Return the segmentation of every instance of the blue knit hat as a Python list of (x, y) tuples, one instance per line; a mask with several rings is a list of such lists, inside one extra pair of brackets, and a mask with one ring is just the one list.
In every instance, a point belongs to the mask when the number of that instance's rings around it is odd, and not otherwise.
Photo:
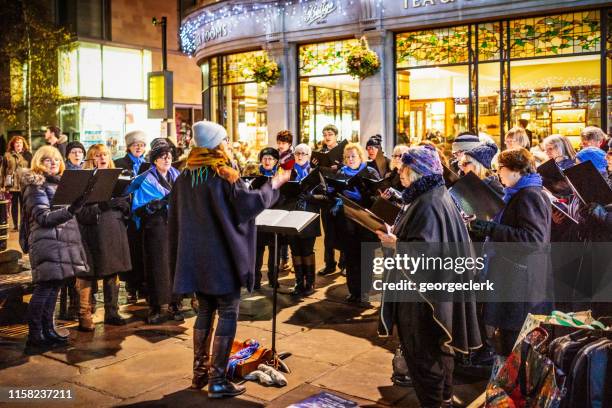
[(452, 144), (452, 152), (454, 153), (460, 151), (467, 151), (472, 149), (480, 145), (481, 141), (477, 135), (467, 134), (468, 133), (457, 136)]
[(481, 164), (488, 169), (491, 169), (491, 163), (493, 158), (497, 152), (498, 148), (496, 144), (488, 142), (463, 153), (468, 155), (477, 161)]
[(575, 157), (582, 162), (591, 161), (598, 171), (603, 173), (607, 170), (607, 166), (606, 153), (598, 147), (586, 147), (578, 152)]
[(421, 175), (426, 176), (435, 174), (442, 175), (443, 173), (443, 167), (438, 154), (434, 146), (428, 145), (424, 145), (425, 146), (410, 147), (407, 152), (402, 155), (402, 163), (408, 166)]

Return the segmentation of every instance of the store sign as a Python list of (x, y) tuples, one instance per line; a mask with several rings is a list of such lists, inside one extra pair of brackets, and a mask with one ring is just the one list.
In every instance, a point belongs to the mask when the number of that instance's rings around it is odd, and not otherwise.
[(207, 42), (219, 39), (225, 37), (229, 36), (229, 30), (228, 25), (224, 23), (219, 22), (209, 26), (205, 26), (200, 29), (196, 35), (195, 40), (196, 46), (199, 46)]
[(324, 23), (326, 17), (332, 13), (336, 8), (335, 2), (326, 0), (318, 1), (312, 3), (307, 6), (303, 16), (304, 21), (307, 25), (311, 25), (314, 23)]
[(457, 1), (455, 0), (404, 0), (404, 8), (418, 8), (438, 5), (439, 4), (445, 4), (454, 3)]

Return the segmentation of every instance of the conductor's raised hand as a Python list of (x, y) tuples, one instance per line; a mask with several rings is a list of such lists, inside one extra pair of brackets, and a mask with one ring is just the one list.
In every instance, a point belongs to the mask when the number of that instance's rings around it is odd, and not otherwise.
[(274, 189), (278, 189), (287, 182), (289, 181), (291, 174), (292, 173), (288, 171), (282, 172), (279, 171), (271, 180), (273, 190)]

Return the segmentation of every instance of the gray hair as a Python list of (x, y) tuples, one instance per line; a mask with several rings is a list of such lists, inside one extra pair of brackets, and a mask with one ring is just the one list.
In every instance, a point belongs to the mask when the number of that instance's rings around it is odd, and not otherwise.
[(595, 126), (586, 126), (582, 131), (580, 136), (582, 140), (591, 141), (596, 141), (599, 145), (606, 137), (605, 133), (599, 128)]
[(551, 145), (555, 147), (562, 155), (567, 157), (573, 160), (575, 159), (576, 153), (571, 144), (564, 136), (556, 134), (546, 137), (542, 142), (544, 146)]
[(302, 143), (302, 144), (297, 145), (294, 150), (294, 153), (305, 153), (309, 156), (311, 155), (312, 149), (306, 144)]

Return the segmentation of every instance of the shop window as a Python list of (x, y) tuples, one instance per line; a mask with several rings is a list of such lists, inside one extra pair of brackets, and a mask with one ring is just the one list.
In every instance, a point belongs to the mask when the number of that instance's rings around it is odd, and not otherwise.
[(501, 22), (494, 22), (492, 23), (483, 23), (477, 25), (478, 34), (477, 38), (478, 38), (477, 46), (478, 50), (478, 62), (499, 60), (501, 51)]
[(264, 51), (254, 51), (211, 58), (208, 62), (207, 82), (204, 86), (204, 91), (208, 93), (205, 98), (209, 103), (204, 104), (205, 109), (212, 119), (223, 125), (234, 142), (242, 142), (256, 151), (268, 144), (267, 123), (267, 102), (268, 90), (266, 84), (259, 84), (252, 81), (247, 77), (245, 63), (256, 56), (263, 55)]
[(600, 91), (600, 56), (594, 55), (563, 57), (552, 59), (512, 61), (510, 74), (512, 110), (511, 114), (512, 126), (521, 119), (528, 120), (528, 127), (534, 135), (533, 142), (551, 134), (560, 134), (568, 137), (574, 146), (578, 146), (580, 142), (580, 132), (586, 125), (601, 126)]
[(80, 97), (128, 99), (143, 100), (147, 99), (147, 73), (152, 71), (151, 52), (147, 50), (112, 47), (89, 42), (77, 42), (64, 47), (58, 52), (59, 70), (59, 89), (64, 97)]
[(345, 59), (348, 50), (360, 42), (356, 39), (304, 45), (299, 47), (300, 97), (300, 142), (308, 144), (317, 149), (321, 147), (322, 131), (325, 126), (331, 124), (338, 127), (338, 140), (358, 141), (360, 128), (359, 109), (359, 80), (346, 74), (347, 69)]
[(558, 15), (523, 19), (510, 21), (510, 58), (526, 58), (561, 55), (581, 53), (596, 52), (600, 50), (600, 24), (599, 11), (585, 11)]
[(299, 68), (300, 76), (330, 75), (337, 74), (343, 74), (347, 72), (345, 58), (350, 48), (359, 44), (359, 40), (355, 39), (348, 40), (320, 43), (305, 45), (299, 47)]
[(478, 64), (478, 107), (477, 105), (478, 128), (479, 132), (483, 132), (491, 136), (499, 146), (501, 142), (501, 121), (500, 112), (501, 108), (500, 87), (500, 64), (495, 62), (489, 62)]
[(398, 34), (396, 38), (396, 49), (397, 67), (402, 68), (432, 65), (443, 65), (467, 63), (469, 58), (468, 45), (468, 26), (459, 26), (455, 27), (427, 30), (415, 31), (407, 33)]

